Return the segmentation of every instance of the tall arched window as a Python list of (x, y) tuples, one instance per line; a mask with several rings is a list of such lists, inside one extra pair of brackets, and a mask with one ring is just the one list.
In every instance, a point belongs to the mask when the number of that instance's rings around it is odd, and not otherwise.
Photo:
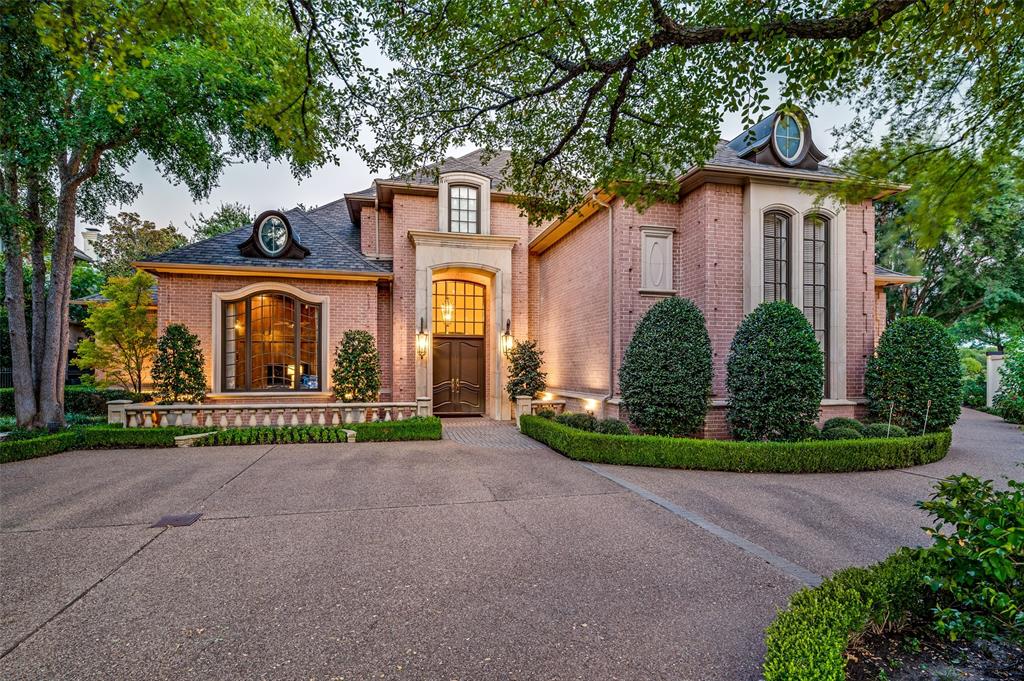
[(308, 303), (287, 294), (275, 291), (255, 293), (239, 300), (224, 302), (222, 306), (223, 321), (222, 348), (222, 385), (224, 391), (287, 391), (320, 390), (322, 386), (321, 367), (320, 329), (321, 309), (319, 304)]
[(826, 395), (828, 390), (829, 338), (829, 298), (830, 292), (829, 269), (829, 219), (818, 215), (809, 215), (804, 218), (803, 241), (803, 310), (812, 327), (825, 355), (826, 377)]
[(764, 301), (789, 300), (789, 254), (790, 220), (789, 215), (776, 211), (765, 213), (763, 223), (763, 241)]

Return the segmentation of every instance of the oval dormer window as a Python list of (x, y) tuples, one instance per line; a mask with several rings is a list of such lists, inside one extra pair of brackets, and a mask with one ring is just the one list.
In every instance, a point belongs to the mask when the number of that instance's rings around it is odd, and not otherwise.
[(782, 160), (787, 163), (794, 163), (799, 160), (800, 153), (803, 146), (803, 129), (795, 116), (788, 114), (780, 114), (776, 120), (774, 131), (774, 142), (776, 150)]
[(283, 221), (277, 215), (269, 215), (258, 225), (258, 238), (260, 246), (267, 256), (273, 257), (278, 255), (285, 249), (288, 239), (288, 231)]

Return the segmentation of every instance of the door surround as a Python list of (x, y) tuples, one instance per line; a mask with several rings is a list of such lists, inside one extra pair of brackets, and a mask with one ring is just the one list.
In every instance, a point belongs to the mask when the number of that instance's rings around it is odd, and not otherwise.
[[(416, 246), (416, 276), (415, 317), (411, 321), (418, 331), (421, 318), (429, 335), (427, 347), (433, 349), (431, 292), (434, 279), (461, 279), (485, 285), (487, 302), (485, 335), (485, 383), (487, 387), (485, 415), (495, 419), (512, 419), (512, 406), (504, 396), (506, 361), (499, 347), (505, 320), (512, 318), (512, 249), (519, 240), (515, 237), (488, 235), (469, 235), (424, 231), (410, 231), (409, 237)], [(416, 396), (431, 396), (433, 375), (432, 352), (428, 352), (424, 358), (416, 357)]]

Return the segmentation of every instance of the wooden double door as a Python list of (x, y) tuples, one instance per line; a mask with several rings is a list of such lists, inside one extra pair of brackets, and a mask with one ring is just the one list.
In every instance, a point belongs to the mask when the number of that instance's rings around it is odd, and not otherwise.
[(485, 410), (485, 382), (484, 377), (485, 355), (484, 338), (477, 336), (435, 336), (433, 342), (433, 412), (437, 415), (458, 415), (483, 414)]

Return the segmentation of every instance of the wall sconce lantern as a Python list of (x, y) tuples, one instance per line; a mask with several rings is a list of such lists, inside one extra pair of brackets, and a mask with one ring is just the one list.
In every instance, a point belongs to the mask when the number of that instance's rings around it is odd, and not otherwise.
[(510, 319), (507, 319), (505, 330), (501, 337), (501, 347), (503, 354), (507, 357), (513, 348), (515, 340), (510, 331)]
[(416, 335), (416, 346), (417, 352), (420, 358), (425, 358), (428, 350), (428, 336), (426, 332), (423, 318), (421, 316), (419, 332)]

